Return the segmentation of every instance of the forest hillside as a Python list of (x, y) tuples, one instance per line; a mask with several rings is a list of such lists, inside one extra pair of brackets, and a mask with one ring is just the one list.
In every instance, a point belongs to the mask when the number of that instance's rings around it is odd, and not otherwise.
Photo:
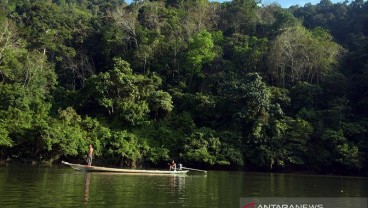
[(334, 4), (325, 0), (315, 5), (295, 6), (285, 9), (276, 4), (263, 6), (254, 0), (237, 0), (221, 3), (204, 0), (138, 0), (128, 4), (121, 0), (0, 0), (0, 157), (3, 161), (10, 160), (54, 163), (63, 160), (83, 162), (90, 144), (94, 144), (96, 164), (111, 164), (130, 167), (141, 166), (164, 166), (172, 159), (193, 167), (272, 171), (301, 171), (357, 175), (368, 175), (368, 3), (362, 0)]

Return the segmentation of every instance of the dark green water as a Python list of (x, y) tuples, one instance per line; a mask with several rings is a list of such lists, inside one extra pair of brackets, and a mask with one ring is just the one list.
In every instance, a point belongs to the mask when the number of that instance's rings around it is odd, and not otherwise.
[(201, 174), (189, 174), (185, 176), (161, 176), (92, 173), (79, 172), (67, 167), (48, 167), (16, 166), (12, 165), (5, 167), (0, 167), (0, 207), (124, 207), (207, 207), (239, 207), (239, 198), (244, 197), (361, 197), (366, 197), (368, 193), (368, 178), (346, 177), (317, 176), (290, 174), (254, 173), (234, 172), (208, 172), (207, 175)]

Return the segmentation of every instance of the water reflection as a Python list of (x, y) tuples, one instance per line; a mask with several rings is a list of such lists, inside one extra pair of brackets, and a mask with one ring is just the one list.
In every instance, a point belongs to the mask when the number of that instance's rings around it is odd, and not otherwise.
[(187, 176), (174, 175), (170, 175), (168, 176), (169, 182), (169, 188), (171, 192), (178, 191), (180, 192), (185, 191), (185, 177)]
[(87, 204), (89, 200), (90, 183), (90, 177), (91, 173), (87, 173), (89, 172), (85, 173), (85, 180), (84, 195), (84, 204)]
[(93, 173), (78, 172), (68, 168), (23, 166), (12, 166), (10, 167), (0, 167), (0, 207), (27, 207), (32, 208), (41, 207), (160, 207), (164, 208), (179, 207), (239, 207), (239, 199), (245, 197), (366, 197), (368, 193), (368, 178), (348, 177), (314, 176), (308, 175), (288, 174), (252, 173), (212, 171), (206, 175), (190, 173), (184, 176), (176, 175), (152, 175)]

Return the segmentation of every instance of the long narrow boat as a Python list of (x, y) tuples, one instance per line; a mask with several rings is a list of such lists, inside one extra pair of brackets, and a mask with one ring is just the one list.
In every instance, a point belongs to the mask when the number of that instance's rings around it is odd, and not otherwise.
[(185, 174), (189, 171), (187, 170), (176, 170), (172, 171), (158, 170), (151, 170), (131, 169), (111, 168), (107, 167), (91, 166), (69, 163), (64, 161), (60, 162), (71, 167), (76, 170), (80, 171), (95, 172), (105, 172), (124, 173), (129, 173), (148, 174)]

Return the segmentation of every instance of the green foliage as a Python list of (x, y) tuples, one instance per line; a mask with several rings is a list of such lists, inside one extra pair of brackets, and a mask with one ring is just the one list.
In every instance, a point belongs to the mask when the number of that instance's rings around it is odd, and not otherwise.
[(155, 117), (156, 119), (159, 118), (159, 113), (162, 112), (171, 112), (173, 109), (173, 105), (172, 100), (170, 94), (161, 90), (157, 91), (154, 91), (150, 97), (149, 101), (150, 109), (155, 113)]
[(274, 121), (266, 127), (264, 127), (262, 138), (251, 140), (246, 145), (246, 150), (245, 154), (251, 162), (261, 167), (272, 169), (275, 167), (282, 167), (294, 165), (303, 165), (305, 162), (307, 147), (307, 143), (313, 130), (313, 129), (309, 123), (301, 119), (296, 120), (286, 117), (286, 118)]
[(322, 141), (324, 142), (326, 150), (327, 150), (334, 160), (330, 161), (330, 158), (325, 158), (325, 160), (329, 160), (327, 164), (336, 163), (346, 168), (355, 168), (359, 169), (361, 166), (359, 159), (359, 150), (357, 146), (352, 143), (348, 142), (343, 134), (343, 130), (336, 131), (328, 129), (327, 129), (322, 136)]
[(73, 108), (69, 107), (63, 110), (59, 110), (57, 119), (56, 117), (47, 122), (50, 124), (42, 129), (42, 137), (47, 148), (47, 152), (52, 153), (44, 155), (45, 159), (53, 160), (61, 158), (59, 157), (78, 156), (83, 158), (87, 153), (87, 148), (89, 144), (93, 144), (95, 150), (94, 153), (97, 156), (101, 156), (104, 151), (104, 147), (108, 145), (109, 138), (111, 137), (111, 131), (102, 125), (95, 119), (89, 117), (83, 118), (77, 114)]
[[(120, 59), (116, 59), (114, 69), (94, 76), (87, 80), (85, 91), (88, 93), (87, 99), (94, 101), (108, 111), (109, 115), (120, 122), (135, 125), (143, 122), (147, 120), (147, 115), (150, 111), (150, 106), (155, 113), (156, 117), (158, 116), (158, 111), (169, 112), (172, 110), (171, 97), (168, 93), (158, 90), (158, 88), (161, 83), (161, 79), (155, 75), (149, 77), (142, 75), (134, 74), (129, 64), (125, 61)], [(150, 101), (151, 106), (148, 105)]]
[(211, 33), (210, 33), (206, 31), (201, 31), (203, 32), (198, 33), (194, 38), (189, 40), (189, 47), (188, 58), (190, 62), (191, 63), (195, 66), (200, 66), (205, 63), (212, 61), (215, 56), (215, 55), (212, 51), (214, 44), (213, 42)]
[(154, 123), (154, 121), (148, 125), (143, 126), (139, 129), (137, 129), (133, 132), (140, 138), (144, 138), (148, 145), (151, 147), (149, 152), (147, 154), (148, 161), (155, 162), (153, 163), (159, 162), (158, 159), (169, 159), (169, 155), (172, 158), (179, 158), (179, 154), (181, 153), (183, 145), (185, 144), (185, 139), (186, 135), (191, 134), (194, 129), (196, 129), (194, 122), (191, 116), (187, 113), (183, 113), (178, 115), (169, 116), (165, 118)]
[(5, 127), (6, 126), (2, 123), (0, 123), (0, 147), (4, 146), (8, 147), (12, 146), (12, 141), (9, 137), (9, 134)]
[(367, 118), (368, 66), (367, 56), (368, 46), (367, 13), (368, 3), (360, 0), (334, 4), (329, 1), (286, 9), (274, 4), (260, 7), (255, 0), (237, 0), (221, 3), (202, 0), (180, 1), (136, 1), (129, 5), (120, 0), (85, 0), (25, 1), (16, 0), (1, 2), (0, 24), (0, 157), (53, 162), (60, 159), (84, 160), (88, 144), (94, 144), (96, 160), (102, 163), (109, 161), (126, 166), (166, 164), (168, 159), (181, 160), (192, 165), (243, 167), (266, 170), (283, 169), (359, 174), (368, 172)]
[(26, 4), (21, 7), (17, 8), (17, 12), (19, 16), (15, 17), (20, 19), (21, 25), (21, 29), (22, 35), (29, 41), (29, 45), (30, 49), (43, 50), (44, 52), (49, 51), (52, 53), (64, 53), (68, 55), (74, 56), (75, 52), (74, 48), (65, 45), (65, 41), (72, 39), (71, 20), (68, 16), (68, 14), (62, 12), (61, 8), (53, 4), (48, 3), (40, 1), (30, 4)]
[(218, 153), (220, 142), (218, 138), (214, 138), (209, 135), (207, 139), (202, 137), (206, 136), (201, 133), (199, 133), (192, 135), (193, 136), (188, 139), (189, 144), (184, 147), (186, 151), (185, 152), (183, 157), (190, 161), (194, 161), (202, 163), (207, 163), (213, 166), (216, 162), (216, 156)]
[(53, 124), (45, 132), (45, 137), (47, 141), (47, 146), (48, 150), (54, 150), (54, 152), (61, 152), (58, 154), (62, 154), (68, 156), (75, 156), (88, 146), (88, 142), (85, 140), (86, 136), (86, 132), (81, 129), (80, 126), (82, 119), (72, 108), (68, 108), (59, 112), (59, 116), (60, 120), (55, 120)]
[[(307, 143), (313, 131), (313, 128), (306, 120), (296, 119), (284, 116), (284, 114), (278, 103), (271, 103), (270, 95), (263, 98), (263, 105), (258, 104), (258, 106), (263, 106), (261, 113), (253, 115), (252, 120), (249, 120), (243, 128), (248, 128), (249, 131), (244, 139), (245, 143), (244, 151), (247, 158), (253, 163), (265, 168), (273, 169), (274, 166), (281, 167), (290, 166), (287, 164), (293, 164), (300, 165), (304, 164), (305, 158), (305, 153), (307, 150)], [(279, 100), (288, 100), (284, 95), (279, 99), (274, 99), (274, 101)], [(273, 92), (277, 92), (274, 89)]]
[(298, 110), (304, 108), (314, 108), (318, 107), (319, 101), (320, 100), (316, 99), (322, 95), (322, 90), (320, 86), (319, 85), (315, 85), (304, 82), (299, 82), (298, 84), (294, 86), (291, 90), (292, 104), (293, 108), (297, 109)]
[(140, 140), (136, 134), (130, 133), (126, 131), (115, 131), (117, 132), (112, 132), (111, 136), (108, 140), (108, 145), (104, 148), (106, 148), (106, 155), (118, 159), (120, 163), (124, 166), (134, 167), (140, 165), (145, 162), (156, 164), (160, 161), (167, 160), (169, 159), (169, 150), (165, 148), (156, 146), (152, 147), (146, 140)]
[(233, 0), (235, 1), (228, 2), (224, 4), (224, 11), (221, 15), (222, 22), (220, 20), (221, 25), (221, 29), (228, 34), (236, 33), (245, 34), (253, 34), (255, 31), (256, 21), (257, 1), (253, 0)]
[(213, 130), (202, 128), (192, 134), (186, 138), (186, 143), (184, 146), (184, 151), (182, 155), (183, 159), (188, 162), (196, 162), (201, 164), (214, 165), (242, 165), (242, 157), (239, 149), (236, 148), (236, 147), (221, 141), (221, 139), (214, 134), (217, 134)]
[(268, 60), (268, 66), (272, 73), (282, 86), (289, 85), (289, 84), (293, 85), (299, 81), (307, 81), (313, 83), (318, 83), (323, 76), (330, 73), (333, 65), (337, 63), (338, 59), (337, 58), (342, 49), (339, 45), (332, 41), (331, 37), (325, 30), (318, 28), (310, 31), (301, 26), (297, 26), (287, 29), (274, 40), (270, 49)]
[(146, 153), (144, 160), (149, 162), (153, 164), (157, 164), (162, 161), (167, 161), (170, 159), (169, 154), (169, 150), (165, 148), (159, 147), (150, 147)]
[(112, 146), (108, 148), (107, 152), (111, 155), (120, 158), (122, 162), (127, 163), (124, 165), (132, 166), (136, 166), (138, 161), (142, 158), (144, 153), (141, 149), (145, 149), (145, 144), (141, 144), (138, 142), (138, 138), (136, 136), (125, 131), (121, 131), (114, 133), (110, 139), (112, 140), (108, 143)]
[(45, 148), (44, 141), (40, 136), (42, 130), (47, 126), (48, 114), (51, 106), (48, 95), (54, 87), (56, 83), (56, 75), (51, 64), (47, 61), (45, 56), (37, 52), (25, 50), (24, 41), (18, 37), (17, 31), (12, 25), (10, 21), (5, 19), (0, 25), (5, 32), (0, 41), (0, 73), (1, 77), (0, 88), (0, 106), (1, 136), (2, 146), (7, 146), (6, 151), (14, 155), (24, 157), (39, 157)]
[(245, 120), (247, 122), (252, 122), (256, 120), (262, 120), (266, 122), (267, 118), (267, 112), (270, 108), (270, 90), (262, 80), (258, 73), (250, 73), (246, 75), (244, 82), (236, 83), (235, 84), (233, 91), (234, 91), (234, 97), (239, 104), (241, 105), (239, 110), (238, 117)]
[(266, 37), (269, 39), (273, 39), (285, 30), (285, 29), (296, 26), (296, 25), (300, 24), (301, 20), (297, 19), (293, 14), (292, 12), (288, 10), (282, 9), (280, 5), (274, 4), (270, 4), (259, 9), (258, 13), (259, 17), (258, 24), (259, 29), (257, 30), (257, 34), (258, 34), (262, 37)]
[(189, 40), (188, 53), (187, 57), (188, 59), (189, 67), (191, 67), (190, 72), (190, 76), (197, 75), (201, 75), (201, 69), (203, 65), (213, 60), (216, 56), (216, 55), (213, 50), (214, 46), (214, 45), (211, 33), (210, 33), (206, 31), (202, 31), (197, 34), (192, 38)]
[(233, 49), (232, 48), (233, 54), (233, 61), (241, 72), (239, 73), (243, 74), (251, 72), (256, 71), (265, 55), (268, 49), (268, 42), (266, 38), (259, 39), (254, 36), (251, 37), (247, 36), (243, 36), (239, 34), (234, 34), (232, 38), (229, 42), (231, 42)]

